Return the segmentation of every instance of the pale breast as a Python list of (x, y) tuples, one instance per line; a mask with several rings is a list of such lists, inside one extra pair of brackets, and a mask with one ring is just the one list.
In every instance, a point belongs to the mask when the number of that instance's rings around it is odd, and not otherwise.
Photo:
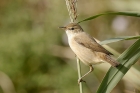
[(96, 52), (94, 52), (87, 48), (77, 43), (74, 39), (74, 37), (70, 37), (69, 39), (68, 37), (69, 43), (69, 44), (74, 53), (76, 54), (81, 61), (87, 65), (96, 64), (102, 63), (102, 60), (98, 57)]

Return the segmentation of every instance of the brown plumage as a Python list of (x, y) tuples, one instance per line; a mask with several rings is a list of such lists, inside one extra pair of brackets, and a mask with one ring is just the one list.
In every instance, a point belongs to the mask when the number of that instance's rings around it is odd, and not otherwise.
[(87, 75), (88, 74), (93, 71), (93, 69), (92, 65), (101, 64), (99, 63), (107, 62), (109, 63), (114, 67), (118, 66), (119, 64), (116, 60), (112, 59), (110, 55), (112, 55), (112, 53), (111, 53), (104, 48), (94, 40), (94, 38), (90, 36), (90, 35), (85, 32), (84, 31), (81, 26), (76, 23), (71, 23), (69, 24), (65, 27), (60, 27), (63, 28), (66, 32), (68, 37), (68, 41), (70, 46), (73, 51), (78, 57), (82, 62), (89, 66), (90, 66), (90, 71), (83, 76), (77, 81), (80, 82), (81, 82), (83, 77)]

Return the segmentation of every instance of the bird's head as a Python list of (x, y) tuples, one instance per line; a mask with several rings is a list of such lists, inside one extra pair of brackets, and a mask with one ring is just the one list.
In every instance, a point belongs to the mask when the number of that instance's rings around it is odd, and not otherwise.
[(66, 26), (64, 27), (58, 27), (62, 29), (63, 29), (67, 32), (68, 32), (74, 33), (83, 32), (83, 30), (79, 24), (75, 23), (71, 23)]

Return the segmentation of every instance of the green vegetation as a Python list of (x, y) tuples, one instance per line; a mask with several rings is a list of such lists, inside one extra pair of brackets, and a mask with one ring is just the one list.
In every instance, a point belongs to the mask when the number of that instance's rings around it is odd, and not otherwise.
[[(0, 93), (79, 93), (79, 88), (77, 82), (78, 75), (77, 74), (76, 64), (76, 60), (73, 53), (68, 47), (65, 36), (64, 32), (57, 28), (60, 26), (62, 26), (70, 22), (67, 9), (66, 10), (65, 0), (1, 0), (0, 3)], [(102, 16), (94, 20), (80, 23), (83, 28), (86, 31), (96, 38), (102, 41), (109, 38), (125, 36), (132, 36), (139, 35), (139, 26), (140, 22), (138, 17), (133, 17), (113, 15), (110, 16), (106, 15), (107, 16)], [(87, 1), (85, 0), (78, 0), (78, 20), (82, 20), (88, 17), (101, 13), (108, 11), (114, 11), (112, 12), (121, 11), (129, 11), (127, 10), (139, 11), (140, 7), (138, 8), (140, 1), (136, 0), (129, 0), (129, 2), (125, 0), (112, 1), (92, 0)], [(128, 72), (124, 78), (120, 81), (112, 92), (113, 93), (140, 93), (139, 87), (140, 87), (139, 77), (140, 75), (139, 70), (140, 62), (138, 61)], [(83, 79), (87, 82), (83, 84), (83, 93), (95, 93), (97, 90), (109, 68), (109, 64), (105, 63), (94, 67), (95, 71)], [(121, 53), (134, 43), (137, 40), (133, 40), (129, 41), (124, 37), (120, 39), (114, 39), (119, 41), (124, 39), (124, 41), (108, 44), (116, 50)], [(88, 67), (82, 64), (82, 74), (88, 71)], [(136, 39), (140, 37), (128, 37), (131, 39)], [(133, 57), (131, 55), (129, 58)]]

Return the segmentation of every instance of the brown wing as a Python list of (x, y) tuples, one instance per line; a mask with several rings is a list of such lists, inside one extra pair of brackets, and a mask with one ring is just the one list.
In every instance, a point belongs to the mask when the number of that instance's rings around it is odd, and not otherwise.
[[(93, 39), (94, 38), (90, 36), (84, 32), (83, 33), (82, 32), (78, 38), (78, 36), (74, 38), (75, 41), (81, 45), (92, 50), (93, 51), (102, 52), (109, 55), (114, 55), (108, 51), (99, 44)], [(87, 44), (87, 42), (88, 42), (88, 43)]]

